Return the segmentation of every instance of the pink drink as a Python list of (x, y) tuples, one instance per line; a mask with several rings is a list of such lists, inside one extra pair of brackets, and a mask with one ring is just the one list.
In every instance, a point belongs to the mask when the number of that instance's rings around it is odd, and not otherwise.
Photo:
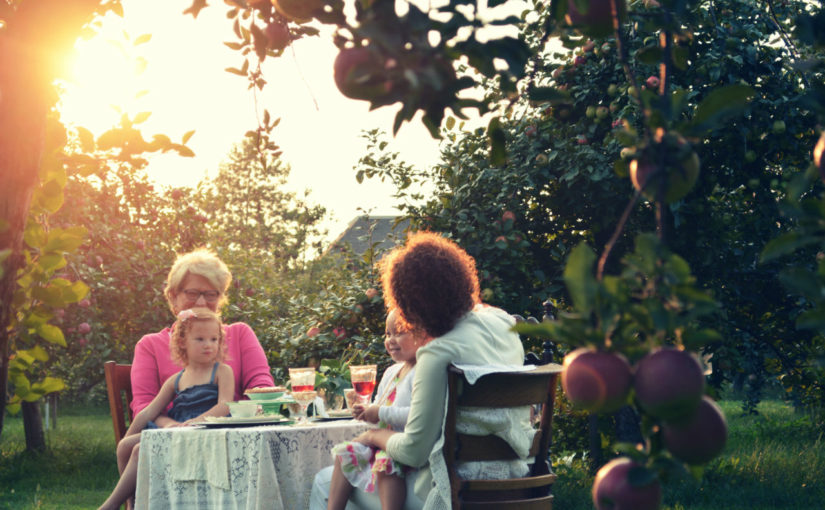
[(292, 387), (292, 391), (295, 392), (311, 391), (314, 389), (314, 385), (293, 385)]
[(375, 381), (365, 381), (363, 382), (354, 382), (353, 386), (357, 393), (361, 396), (369, 396), (372, 392), (375, 386)]

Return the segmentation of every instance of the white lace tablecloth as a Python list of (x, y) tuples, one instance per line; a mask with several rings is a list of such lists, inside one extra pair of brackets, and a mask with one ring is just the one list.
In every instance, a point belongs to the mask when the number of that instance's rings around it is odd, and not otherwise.
[[(180, 428), (145, 430), (141, 438), (136, 494), (136, 509), (252, 509), (299, 510), (307, 508), (314, 476), (321, 469), (332, 464), (331, 449), (333, 445), (353, 438), (369, 427), (363, 422), (348, 420), (320, 423), (309, 426), (263, 426), (228, 428)], [(185, 452), (186, 459), (174, 452)]]

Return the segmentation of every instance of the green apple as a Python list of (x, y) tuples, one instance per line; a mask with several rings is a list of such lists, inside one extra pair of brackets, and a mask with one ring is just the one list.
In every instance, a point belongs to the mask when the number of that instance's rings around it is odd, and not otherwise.
[(784, 133), (786, 129), (786, 125), (784, 121), (782, 120), (777, 120), (773, 122), (772, 130), (774, 134), (779, 134)]

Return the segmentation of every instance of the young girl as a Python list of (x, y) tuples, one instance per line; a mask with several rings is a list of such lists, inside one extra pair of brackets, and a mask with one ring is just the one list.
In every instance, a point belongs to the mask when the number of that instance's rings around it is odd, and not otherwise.
[[(395, 431), (404, 431), (411, 398), (413, 374), (416, 361), (416, 351), (429, 340), (423, 332), (410, 329), (400, 322), (397, 311), (393, 310), (387, 316), (385, 348), (396, 364), (385, 370), (379, 385), (374, 404), (368, 406), (357, 404), (353, 406), (353, 415), (357, 418)], [(342, 510), (346, 504), (353, 487), (358, 487), (372, 493), (377, 485), (379, 499), (384, 510), (401, 509), (406, 499), (406, 487), (404, 477), (405, 467), (395, 462), (384, 451), (376, 450), (357, 442), (344, 442), (333, 447), (332, 452), (335, 460), (327, 509), (332, 510)]]
[(117, 449), (118, 467), (122, 475), (113, 492), (99, 509), (115, 509), (133, 495), (135, 490), (140, 436), (142, 430), (172, 403), (172, 407), (166, 414), (185, 426), (202, 421), (208, 416), (225, 416), (230, 412), (225, 402), (232, 401), (234, 394), (234, 378), (232, 369), (221, 361), (224, 355), (224, 329), (219, 316), (207, 308), (196, 308), (180, 312), (171, 332), (170, 351), (175, 361), (185, 368), (165, 381), (158, 394), (147, 407), (135, 416), (123, 439), (119, 443)]

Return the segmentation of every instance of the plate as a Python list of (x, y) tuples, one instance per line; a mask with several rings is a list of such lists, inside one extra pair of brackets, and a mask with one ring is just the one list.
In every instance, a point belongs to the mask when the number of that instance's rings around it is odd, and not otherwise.
[(243, 426), (266, 425), (287, 425), (294, 422), (284, 417), (270, 416), (265, 415), (245, 418), (227, 416), (221, 417), (206, 417), (204, 422), (199, 424), (208, 427), (222, 427)]
[(258, 404), (281, 404), (294, 403), (296, 402), (291, 395), (284, 395), (278, 398), (272, 399), (257, 399), (252, 401)]
[(334, 411), (327, 411), (328, 416), (331, 418), (343, 418), (341, 417), (353, 418), (352, 413), (350, 410), (336, 410)]
[(318, 417), (310, 418), (310, 421), (315, 422), (341, 421), (342, 420), (352, 420), (354, 419), (351, 415), (347, 416), (334, 416), (330, 415), (329, 417)]

